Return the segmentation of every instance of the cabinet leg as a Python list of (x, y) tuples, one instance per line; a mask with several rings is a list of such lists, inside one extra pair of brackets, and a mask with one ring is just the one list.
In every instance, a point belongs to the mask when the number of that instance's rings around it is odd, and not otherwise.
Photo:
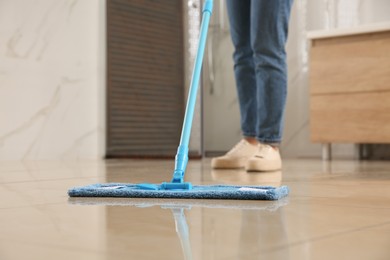
[(330, 161), (332, 159), (331, 144), (332, 143), (327, 143), (322, 145), (322, 160), (325, 161)]
[(366, 160), (370, 158), (372, 156), (371, 153), (370, 145), (368, 144), (360, 144), (359, 147), (359, 159), (362, 160)]

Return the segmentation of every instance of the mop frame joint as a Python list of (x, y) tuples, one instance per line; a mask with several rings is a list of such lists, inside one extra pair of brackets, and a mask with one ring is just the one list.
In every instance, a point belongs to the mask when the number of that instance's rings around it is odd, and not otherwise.
[(211, 0), (206, 0), (204, 4), (203, 12), (207, 12), (206, 11), (210, 13), (211, 15), (213, 8), (213, 1)]

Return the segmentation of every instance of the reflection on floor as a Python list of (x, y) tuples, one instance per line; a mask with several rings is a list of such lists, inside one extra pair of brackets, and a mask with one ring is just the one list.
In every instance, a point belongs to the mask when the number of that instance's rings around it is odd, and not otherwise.
[(335, 161), (325, 164), (318, 160), (285, 160), (282, 172), (260, 173), (247, 173), (242, 170), (210, 170), (210, 160), (206, 159), (202, 161), (190, 161), (186, 179), (195, 184), (252, 184), (278, 186), (282, 184), (291, 187), (290, 197), (277, 201), (154, 200), (136, 199), (68, 199), (66, 192), (68, 188), (100, 182), (160, 182), (169, 180), (173, 166), (172, 160), (130, 160), (62, 162), (0, 162), (0, 259), (171, 259), (369, 259), (390, 259), (390, 162)]

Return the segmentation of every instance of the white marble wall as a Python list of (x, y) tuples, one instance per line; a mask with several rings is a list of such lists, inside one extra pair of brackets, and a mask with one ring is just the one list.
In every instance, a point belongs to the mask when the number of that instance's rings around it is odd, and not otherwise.
[(102, 31), (104, 27), (104, 1), (98, 0), (0, 0), (0, 160), (30, 160), (98, 158), (104, 154), (104, 112), (102, 108), (104, 97), (104, 60), (101, 55), (104, 51), (104, 40)]
[[(282, 146), (282, 151), (285, 157), (321, 157), (321, 146), (317, 144), (312, 144), (309, 139), (309, 111), (308, 88), (308, 50), (306, 35), (309, 30), (316, 30), (338, 28), (347, 28), (367, 24), (386, 21), (390, 21), (390, 1), (386, 0), (294, 0), (290, 27), (289, 40), (287, 45), (289, 73), (288, 101), (286, 108), (286, 119), (284, 139)], [(211, 29), (212, 62), (205, 72), (206, 81), (204, 95), (205, 147), (206, 151), (223, 151), (228, 149), (241, 138), (239, 122), (238, 104), (235, 89), (231, 56), (233, 49), (230, 39), (228, 24), (223, 0), (216, 0), (216, 12), (213, 18), (213, 25)], [(333, 149), (335, 157), (353, 158), (355, 154), (355, 148), (353, 144), (334, 145)]]

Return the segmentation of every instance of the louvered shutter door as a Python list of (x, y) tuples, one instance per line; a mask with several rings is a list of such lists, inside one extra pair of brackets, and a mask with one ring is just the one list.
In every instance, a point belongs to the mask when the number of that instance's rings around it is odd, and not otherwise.
[(108, 84), (107, 99), (107, 158), (141, 156), (162, 157), (175, 155), (179, 141), (184, 108), (183, 99), (184, 68), (183, 45), (183, 21), (182, 0), (107, 0), (107, 75)]

